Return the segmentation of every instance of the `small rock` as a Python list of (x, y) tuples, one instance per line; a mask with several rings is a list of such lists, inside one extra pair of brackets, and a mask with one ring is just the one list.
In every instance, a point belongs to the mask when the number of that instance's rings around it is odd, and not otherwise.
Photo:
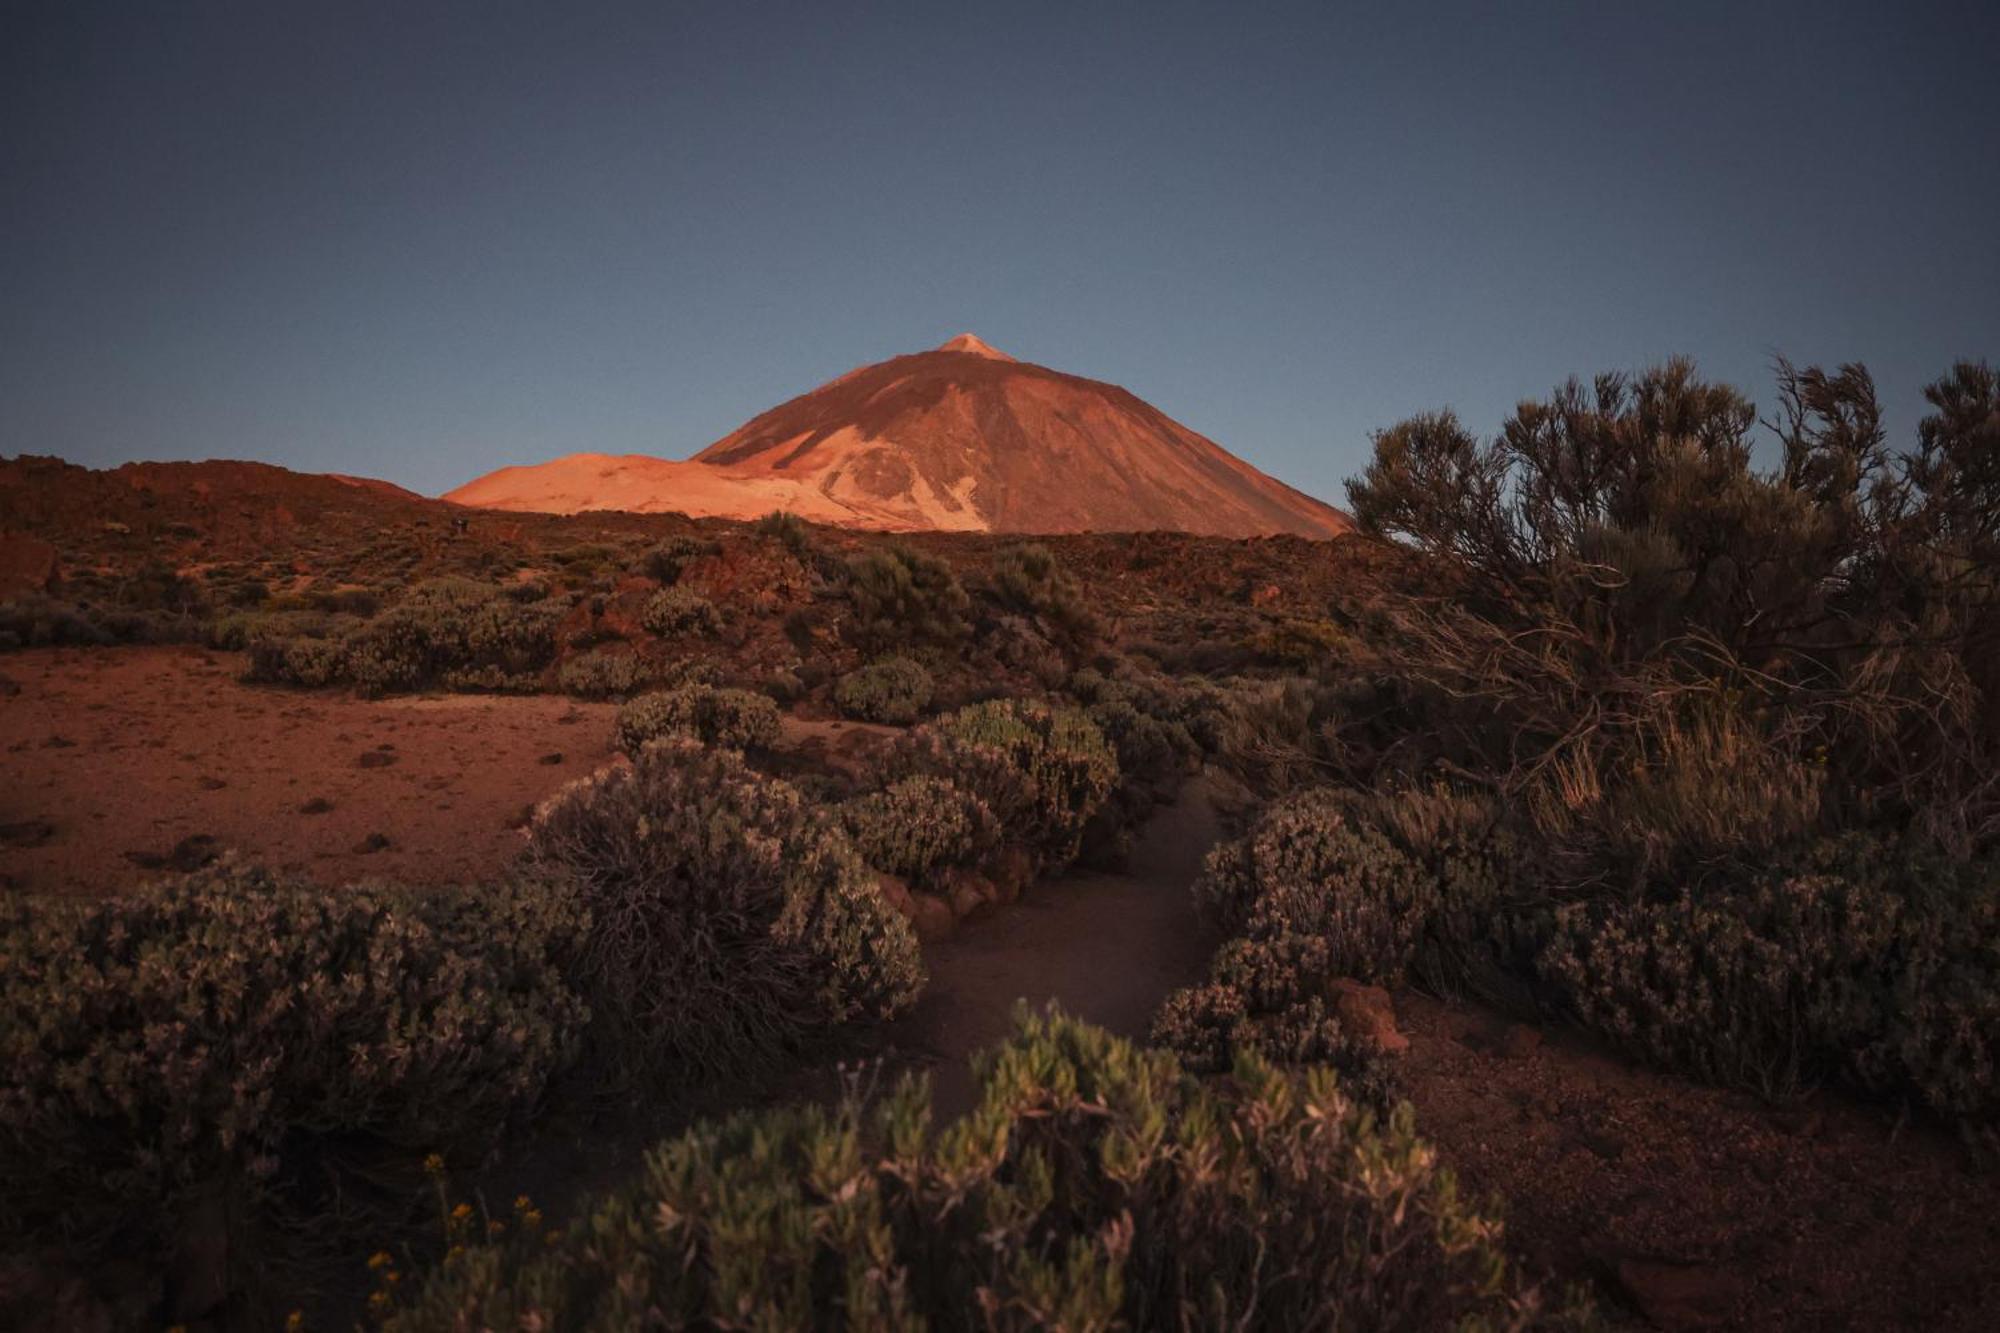
[(1615, 1160), (1622, 1156), (1626, 1147), (1624, 1139), (1616, 1133), (1585, 1126), (1577, 1132), (1578, 1141), (1592, 1153), (1605, 1160)]
[(878, 889), (883, 899), (907, 919), (914, 920), (915, 909), (910, 890), (905, 882), (896, 876), (885, 873), (877, 873)]
[(936, 891), (951, 907), (956, 916), (962, 918), (997, 900), (998, 890), (995, 884), (983, 875), (960, 867), (952, 867), (940, 873), (937, 880)]
[(1036, 868), (1034, 859), (1025, 849), (1010, 845), (1000, 849), (991, 860), (988, 868), (996, 902), (1006, 904), (1016, 901), (1034, 879)]
[(388, 836), (380, 832), (372, 832), (352, 849), (354, 854), (361, 855), (371, 854), (389, 849), (393, 844)]
[(1770, 1121), (1781, 1132), (1800, 1138), (1811, 1139), (1819, 1137), (1824, 1128), (1824, 1117), (1817, 1111), (1802, 1107), (1771, 1112)]
[(1347, 978), (1337, 978), (1327, 984), (1327, 994), (1334, 1016), (1345, 1030), (1385, 1054), (1402, 1054), (1409, 1049), (1409, 1040), (1398, 1028), (1391, 998), (1385, 989)]
[(33, 819), (24, 821), (0, 825), (0, 846), (21, 849), (38, 847), (46, 843), (54, 836), (56, 829), (52, 822), (45, 819)]
[(933, 894), (917, 892), (911, 894), (912, 905), (911, 924), (920, 941), (931, 942), (947, 938), (953, 933), (956, 920), (949, 904)]
[(540, 757), (538, 761), (541, 765), (550, 766), (561, 765), (564, 761), (564, 754), (558, 751), (545, 754)]
[(71, 748), (75, 746), (76, 742), (58, 734), (48, 737), (43, 743), (43, 748)]
[(367, 769), (383, 768), (392, 765), (397, 762), (397, 756), (387, 751), (378, 750), (363, 753), (357, 760), (357, 764), (360, 768)]
[(1742, 1296), (1742, 1279), (1708, 1265), (1677, 1263), (1645, 1259), (1620, 1260), (1616, 1269), (1619, 1285), (1638, 1311), (1656, 1327), (1674, 1330), (1707, 1328), (1729, 1323)]
[(225, 789), (228, 785), (228, 781), (210, 776), (204, 776), (198, 780), (198, 784), (203, 790), (212, 791)]
[(313, 798), (305, 802), (298, 808), (298, 812), (305, 815), (319, 815), (331, 812), (334, 807), (331, 801), (322, 796)]
[(1534, 1054), (1542, 1044), (1542, 1034), (1533, 1027), (1518, 1022), (1510, 1024), (1502, 1035), (1499, 1045), (1499, 1052), (1509, 1059), (1524, 1059)]

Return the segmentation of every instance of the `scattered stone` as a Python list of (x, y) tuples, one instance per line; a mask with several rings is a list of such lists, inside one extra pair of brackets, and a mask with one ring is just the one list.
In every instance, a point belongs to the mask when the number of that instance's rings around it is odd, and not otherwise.
[(43, 743), (43, 748), (53, 748), (57, 749), (74, 747), (76, 742), (58, 734), (52, 734)]
[(989, 866), (995, 901), (1002, 904), (1010, 904), (1016, 901), (1033, 880), (1035, 873), (1035, 864), (1031, 855), (1023, 849), (1015, 846), (1005, 846), (993, 857)]
[(1771, 1123), (1781, 1132), (1800, 1138), (1811, 1139), (1819, 1137), (1824, 1128), (1824, 1118), (1818, 1111), (1808, 1108), (1800, 1107), (1771, 1112)]
[(372, 854), (389, 849), (393, 844), (388, 836), (380, 832), (372, 832), (352, 849), (354, 854), (361, 855)]
[(911, 924), (920, 941), (931, 942), (949, 937), (955, 928), (955, 919), (951, 907), (942, 899), (930, 893), (915, 892), (911, 894)]
[(564, 754), (559, 751), (547, 753), (541, 756), (538, 761), (542, 765), (550, 766), (561, 765), (564, 761)]
[(943, 872), (939, 878), (939, 890), (957, 918), (964, 918), (997, 900), (998, 890), (991, 880), (970, 870), (954, 867)]
[(0, 846), (19, 849), (35, 848), (45, 844), (54, 836), (56, 830), (52, 822), (45, 819), (33, 819), (0, 825)]
[(381, 768), (393, 765), (397, 762), (397, 756), (392, 753), (380, 750), (363, 753), (356, 762), (360, 768), (367, 769)]
[(1384, 1054), (1403, 1054), (1409, 1049), (1409, 1040), (1398, 1028), (1392, 1000), (1385, 989), (1347, 978), (1336, 978), (1327, 983), (1327, 994), (1334, 1016), (1344, 1029)]
[(198, 779), (198, 785), (204, 790), (213, 791), (225, 789), (228, 785), (226, 780), (209, 776), (205, 776)]
[(907, 919), (914, 921), (915, 909), (910, 889), (902, 879), (893, 875), (877, 872), (878, 890), (886, 901)]
[(1708, 1265), (1677, 1263), (1645, 1259), (1624, 1259), (1616, 1265), (1619, 1286), (1636, 1309), (1654, 1326), (1671, 1330), (1711, 1328), (1730, 1323), (1743, 1294), (1743, 1279)]
[(321, 795), (304, 802), (298, 809), (298, 813), (306, 815), (319, 815), (329, 813), (334, 807), (332, 802)]
[(145, 851), (128, 851), (124, 855), (127, 860), (145, 870), (165, 870), (177, 873), (188, 873), (214, 862), (220, 854), (220, 847), (213, 835), (193, 834), (180, 840), (170, 851), (164, 854)]
[(1624, 1139), (1614, 1132), (1586, 1126), (1577, 1131), (1578, 1141), (1593, 1154), (1608, 1161), (1620, 1158), (1624, 1153), (1626, 1146)]
[(1543, 1039), (1540, 1031), (1526, 1024), (1517, 1022), (1509, 1025), (1501, 1036), (1498, 1049), (1502, 1055), (1511, 1059), (1525, 1059), (1534, 1054), (1541, 1046)]

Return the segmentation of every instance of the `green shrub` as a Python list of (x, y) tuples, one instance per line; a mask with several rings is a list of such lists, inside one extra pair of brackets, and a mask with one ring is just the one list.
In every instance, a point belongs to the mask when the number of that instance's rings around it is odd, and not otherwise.
[(1046, 633), (1071, 644), (1090, 634), (1095, 622), (1084, 604), (1077, 584), (1047, 547), (1037, 543), (1006, 548), (997, 555), (988, 577), (988, 587), (993, 600), (1006, 610), (1035, 620)]
[(942, 777), (983, 800), (998, 819), (1007, 837), (1056, 863), (1075, 857), (1083, 830), (1110, 793), (1118, 777), (1117, 761), (1104, 737), (1080, 710), (1029, 700), (1008, 699), (985, 702), (955, 711), (907, 734), (894, 761), (898, 771)]
[(307, 637), (278, 638), (257, 638), (249, 642), (249, 659), (244, 678), (252, 682), (292, 684), (310, 688), (326, 686), (342, 679), (345, 671), (345, 653), (340, 641)]
[(842, 804), (839, 816), (858, 852), (871, 867), (913, 882), (923, 882), (941, 868), (970, 864), (997, 844), (1000, 833), (998, 823), (983, 801), (942, 778), (922, 776), (907, 778)]
[(422, 892), (366, 883), (331, 891), (226, 861), (129, 897), (88, 902), (17, 899), (0, 911), (0, 1176), (0, 1231), (164, 1243), (187, 1201), (216, 1189), (245, 1202), (288, 1184), (319, 1149), (377, 1141), (430, 1149), (485, 1136), (532, 1103), (569, 1053), (586, 1011), (563, 977), (585, 926), (577, 895), (558, 881), (520, 879), (474, 889)]
[(641, 623), (648, 632), (664, 637), (684, 635), (712, 635), (720, 631), (722, 624), (720, 613), (708, 599), (686, 588), (670, 586), (653, 593), (642, 610)]
[(716, 553), (720, 548), (717, 542), (680, 534), (668, 538), (651, 548), (642, 556), (638, 567), (641, 572), (665, 585), (675, 584), (686, 566), (697, 560)]
[(1794, 864), (1759, 876), (1741, 888), (1563, 907), (1540, 961), (1543, 974), (1582, 1022), (1656, 1062), (1770, 1094), (1784, 1094), (1832, 1077), (1869, 1090), (1915, 1099), (2000, 1145), (2000, 864), (1959, 862), (1908, 844), (1850, 836), (1821, 843)]
[(530, 826), (529, 858), (575, 876), (592, 916), (591, 934), (581, 974), (602, 1051), (621, 1068), (672, 1063), (714, 1067), (737, 1063), (850, 1019), (891, 1015), (912, 1001), (924, 980), (918, 946), (905, 919), (881, 898), (875, 881), (844, 838), (787, 783), (758, 776), (735, 753), (668, 738), (642, 747), (630, 766), (613, 766), (564, 790), (540, 808)]
[(291, 639), (251, 643), (250, 680), (316, 686), (345, 681), (368, 696), (415, 690), (456, 681), (519, 680), (539, 674), (556, 653), (555, 626), (561, 610), (550, 603), (523, 604), (502, 596), (497, 586), (456, 578), (430, 580), (415, 586), (399, 605), (354, 627), (337, 640)]
[(834, 700), (845, 716), (871, 722), (905, 725), (915, 722), (930, 703), (933, 691), (932, 675), (919, 663), (905, 656), (890, 656), (866, 665), (840, 678), (835, 687)]
[(1193, 889), (1205, 919), (1227, 933), (1261, 939), (1304, 933), (1322, 941), (1332, 974), (1373, 982), (1399, 980), (1415, 956), (1417, 943), (1439, 899), (1436, 887), (1413, 861), (1377, 829), (1356, 824), (1350, 806), (1335, 793), (1314, 788), (1273, 805), (1257, 821), (1245, 837), (1212, 850)]
[(614, 725), (617, 748), (635, 756), (647, 742), (667, 736), (692, 737), (707, 745), (739, 750), (765, 748), (777, 741), (782, 720), (774, 702), (766, 696), (742, 690), (690, 684), (668, 691), (642, 695), (621, 706)]
[(752, 1112), (697, 1127), (655, 1149), (635, 1183), (599, 1203), (552, 1245), (534, 1236), (457, 1250), (387, 1325), (399, 1333), (457, 1329), (693, 1327), (933, 1330), (1175, 1328), (1524, 1328), (1583, 1325), (1592, 1317), (1583, 1304), (1556, 1313), (1507, 1266), (1500, 1223), (1466, 1205), (1404, 1108), (1385, 1119), (1354, 1104), (1327, 1069), (1288, 1076), (1251, 1057), (1238, 1062), (1233, 1079), (1208, 1084), (1187, 1075), (1174, 1060), (1060, 1016), (1022, 1019), (1014, 1037), (979, 1060), (979, 1105), (961, 1121), (934, 1128), (927, 1083), (906, 1078), (871, 1111), (852, 1098), (836, 1109), (807, 1105)]
[(805, 559), (812, 547), (812, 526), (797, 515), (787, 511), (771, 511), (751, 524), (751, 530), (758, 535), (777, 541), (795, 556)]
[(564, 693), (585, 698), (603, 698), (627, 694), (654, 679), (654, 671), (645, 659), (634, 653), (617, 653), (594, 651), (570, 657), (562, 662), (557, 673), (558, 686)]
[(926, 645), (952, 646), (971, 631), (967, 616), (971, 603), (952, 567), (941, 560), (899, 546), (857, 554), (847, 562), (847, 593), (854, 610), (849, 625), (850, 636), (866, 651), (888, 651)]

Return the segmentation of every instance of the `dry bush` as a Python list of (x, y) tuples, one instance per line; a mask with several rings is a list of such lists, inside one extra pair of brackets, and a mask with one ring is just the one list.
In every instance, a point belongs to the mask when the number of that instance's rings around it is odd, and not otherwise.
[(648, 742), (668, 736), (691, 737), (707, 745), (736, 750), (768, 748), (779, 738), (782, 718), (775, 703), (766, 696), (743, 690), (690, 683), (673, 690), (639, 696), (621, 707), (614, 721), (617, 748), (635, 756)]
[(906, 656), (896, 655), (879, 659), (841, 677), (834, 688), (834, 701), (845, 716), (871, 722), (899, 725), (914, 723), (930, 705), (934, 687), (930, 672), (920, 663)]
[(566, 788), (539, 809), (529, 829), (529, 860), (574, 878), (591, 915), (591, 930), (577, 975), (590, 1004), (599, 1058), (615, 1070), (639, 1072), (664, 1066), (724, 1068), (787, 1048), (835, 1023), (891, 1015), (911, 1003), (924, 981), (920, 953), (906, 920), (887, 904), (848, 841), (789, 784), (755, 774), (736, 753), (667, 738), (642, 747), (630, 766), (613, 766)]
[(914, 883), (928, 881), (939, 869), (972, 864), (998, 844), (1001, 834), (1000, 825), (982, 799), (939, 777), (910, 777), (843, 803), (838, 815), (856, 849), (870, 866)]
[(220, 1195), (229, 1215), (296, 1184), (303, 1166), (377, 1142), (429, 1150), (483, 1140), (533, 1103), (568, 1058), (587, 1011), (565, 978), (586, 922), (577, 894), (559, 880), (523, 878), (467, 890), (418, 891), (367, 883), (331, 890), (226, 861), (132, 896), (87, 903), (18, 899), (0, 912), (0, 1173), (0, 1231), (151, 1248), (171, 1243), (189, 1208)]
[(1006, 836), (1051, 864), (1065, 863), (1076, 856), (1085, 827), (1110, 794), (1118, 778), (1117, 759), (1100, 731), (1080, 710), (1029, 700), (994, 700), (955, 711), (907, 734), (893, 757), (892, 769), (899, 774), (940, 776), (982, 800), (1000, 822)]

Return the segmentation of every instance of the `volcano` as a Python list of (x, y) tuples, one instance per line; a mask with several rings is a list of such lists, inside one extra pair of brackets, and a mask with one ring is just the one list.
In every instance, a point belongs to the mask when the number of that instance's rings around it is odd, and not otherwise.
[(956, 530), (1034, 533), (1165, 530), (1240, 537), (1284, 533), (1320, 538), (1340, 535), (1352, 526), (1341, 512), (1269, 477), (1122, 388), (1019, 361), (967, 332), (937, 348), (862, 367), (762, 414), (684, 462), (634, 455), (575, 454), (537, 465), (503, 468), (446, 494), (449, 501), (473, 507), (561, 513), (606, 509), (750, 518), (782, 508), (814, 521), (885, 530)]

